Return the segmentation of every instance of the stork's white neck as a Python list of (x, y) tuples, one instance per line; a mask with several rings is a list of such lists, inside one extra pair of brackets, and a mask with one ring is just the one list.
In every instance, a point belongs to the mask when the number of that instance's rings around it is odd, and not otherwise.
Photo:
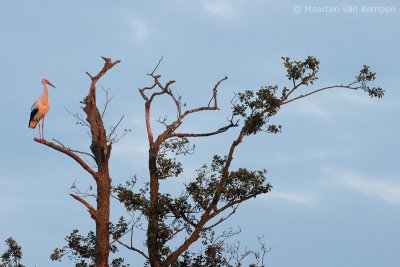
[(45, 99), (47, 102), (48, 98), (48, 88), (47, 83), (43, 83), (43, 86), (44, 90), (42, 96), (44, 101)]

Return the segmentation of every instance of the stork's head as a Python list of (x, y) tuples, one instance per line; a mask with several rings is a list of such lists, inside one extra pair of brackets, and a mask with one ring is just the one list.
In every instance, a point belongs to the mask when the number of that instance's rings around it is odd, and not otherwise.
[(45, 79), (42, 79), (42, 83), (43, 85), (48, 84), (54, 88), (56, 88), (47, 78), (43, 78)]

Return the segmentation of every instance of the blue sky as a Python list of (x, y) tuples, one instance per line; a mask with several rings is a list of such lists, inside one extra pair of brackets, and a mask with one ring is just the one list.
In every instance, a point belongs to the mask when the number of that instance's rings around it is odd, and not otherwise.
[[(83, 206), (69, 197), (70, 187), (74, 182), (84, 190), (92, 181), (72, 160), (33, 141), (38, 132), (27, 128), (31, 104), (42, 94), (40, 80), (45, 76), (58, 88), (50, 90), (51, 109), (46, 118), (46, 139), (54, 138), (76, 149), (88, 150), (89, 142), (84, 128), (75, 125), (75, 120), (63, 108), (77, 112), (90, 83), (84, 71), (95, 73), (103, 64), (100, 55), (123, 60), (99, 82), (115, 95), (105, 122), (112, 124), (125, 114), (122, 127), (132, 129), (132, 133), (115, 145), (111, 162), (111, 172), (114, 183), (122, 182), (136, 173), (143, 181), (146, 177), (146, 138), (143, 115), (144, 105), (137, 89), (151, 83), (147, 76), (161, 56), (165, 58), (158, 71), (166, 81), (172, 79), (178, 81), (174, 87), (191, 107), (208, 102), (213, 84), (225, 75), (230, 78), (221, 86), (220, 111), (196, 116), (186, 125), (187, 129), (205, 131), (221, 126), (229, 112), (229, 102), (235, 91), (258, 88), (263, 85), (288, 85), (281, 59), (284, 55), (298, 60), (314, 54), (321, 62), (317, 87), (351, 81), (365, 63), (378, 73), (376, 84), (387, 90), (384, 99), (371, 99), (361, 92), (338, 90), (316, 95), (284, 107), (275, 118), (276, 123), (283, 124), (283, 133), (276, 135), (260, 135), (248, 139), (237, 151), (233, 165), (256, 169), (266, 168), (274, 188), (272, 193), (246, 203), (224, 228), (242, 226), (241, 242), (254, 248), (257, 235), (264, 234), (266, 243), (274, 248), (267, 256), (267, 266), (281, 267), (290, 266), (324, 267), (337, 266), (399, 266), (400, 220), (399, 122), (400, 98), (396, 77), (398, 71), (400, 31), (400, 4), (396, 1), (268, 1), (256, 0), (82, 1), (2, 1), (0, 12), (0, 51), (3, 102), (0, 108), (2, 116), (0, 172), (0, 241), (13, 235), (24, 249), (24, 263), (28, 266), (67, 266), (69, 262), (53, 263), (48, 259), (52, 249), (63, 244), (63, 239), (74, 227), (86, 231), (94, 227)], [(210, 152), (225, 154), (231, 139), (236, 134), (234, 130), (226, 135), (196, 141), (197, 153), (189, 159), (183, 181), (189, 179), (194, 170), (210, 159)], [(391, 13), (363, 12), (363, 6), (382, 6), (395, 8)], [(171, 114), (174, 106), (161, 101), (154, 114)], [(308, 6), (322, 9), (327, 5), (340, 8), (337, 12), (308, 12)], [(141, 258), (121, 250), (129, 263), (141, 262)], [(164, 190), (177, 191), (175, 181), (161, 185)], [(115, 202), (112, 218), (124, 213)], [(357, 8), (357, 12), (347, 13), (341, 9), (350, 5)]]

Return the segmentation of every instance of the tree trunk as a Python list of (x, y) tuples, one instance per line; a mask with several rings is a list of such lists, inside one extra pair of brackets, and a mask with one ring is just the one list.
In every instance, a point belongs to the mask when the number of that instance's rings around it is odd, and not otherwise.
[(149, 162), (150, 184), (150, 199), (149, 220), (147, 234), (147, 240), (149, 260), (152, 267), (160, 267), (161, 258), (159, 245), (157, 241), (159, 216), (158, 205), (159, 182), (158, 180), (156, 160), (158, 151), (152, 147), (154, 146), (153, 144), (149, 151)]
[(110, 206), (111, 180), (107, 173), (99, 176), (99, 181), (97, 184), (97, 207), (98, 221), (96, 221), (96, 241), (97, 239), (95, 250), (95, 267), (108, 267), (109, 249), (109, 228)]

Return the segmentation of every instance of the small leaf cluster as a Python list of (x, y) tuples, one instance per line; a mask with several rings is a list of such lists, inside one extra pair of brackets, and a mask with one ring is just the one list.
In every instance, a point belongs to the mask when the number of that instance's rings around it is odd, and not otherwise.
[(225, 249), (223, 241), (218, 241), (218, 237), (215, 237), (215, 231), (209, 231), (202, 233), (201, 237), (201, 241), (202, 247), (200, 251), (196, 252), (191, 251), (187, 251), (181, 255), (178, 262), (171, 265), (171, 267), (202, 267), (206, 266), (209, 267), (213, 266), (218, 267), (234, 267), (229, 264), (229, 260), (226, 256)]
[[(263, 194), (267, 193), (272, 189), (272, 185), (266, 182), (266, 170), (256, 171), (250, 171), (245, 168), (240, 168), (236, 171), (231, 171), (222, 188), (220, 200), (228, 204), (231, 204), (237, 201), (243, 200)], [(197, 176), (195, 180), (186, 185), (186, 189), (196, 204), (203, 209), (206, 209), (210, 204), (213, 198), (222, 175), (226, 160), (226, 157), (221, 157), (215, 154), (210, 166), (205, 165), (197, 171)]]
[(223, 168), (226, 162), (226, 157), (221, 157), (215, 154), (210, 165), (204, 164), (201, 168), (197, 170), (197, 177), (191, 182), (186, 185), (186, 189), (188, 193), (199, 208), (205, 211), (210, 204), (222, 174)]
[(237, 93), (237, 94), (232, 104), (233, 117), (238, 116), (244, 118), (244, 125), (243, 130), (245, 135), (254, 135), (263, 130), (263, 128), (268, 121), (273, 116), (278, 112), (281, 103), (281, 99), (275, 96), (278, 86), (262, 86), (259, 90), (255, 92), (251, 90), (247, 90), (243, 92)]
[(137, 194), (133, 189), (136, 183), (136, 177), (135, 177), (123, 184), (120, 184), (112, 188), (112, 192), (116, 195), (115, 197), (118, 201), (122, 203), (129, 212), (136, 211), (140, 211), (144, 214), (147, 214), (148, 209), (149, 205), (148, 195), (149, 189), (149, 185), (147, 182), (143, 188), (139, 189)]
[(1, 267), (25, 267), (20, 262), (23, 256), (22, 249), (12, 237), (9, 237), (5, 242), (8, 248), (1, 256), (2, 263), (1, 261), (0, 266)]
[(368, 83), (374, 81), (376, 78), (376, 73), (371, 71), (369, 66), (365, 65), (364, 65), (360, 72), (358, 76), (356, 76), (356, 80), (355, 83), (358, 83), (359, 87), (363, 90), (368, 93), (371, 98), (375, 97), (380, 98), (384, 96), (384, 92), (385, 92), (382, 88), (378, 87), (372, 87), (368, 86)]
[(250, 197), (255, 197), (262, 194), (265, 194), (271, 191), (272, 185), (266, 182), (266, 176), (267, 172), (265, 169), (261, 170), (254, 171), (250, 171), (245, 168), (240, 168), (236, 171), (231, 171), (228, 178), (225, 183), (222, 193), (222, 199), (229, 203), (238, 200), (244, 200)]
[(233, 266), (229, 264), (225, 256), (223, 247), (219, 245), (211, 244), (204, 246), (203, 243), (204, 250), (200, 253), (196, 253), (187, 251), (180, 257), (180, 261), (170, 266), (173, 267), (212, 267), (210, 266), (217, 267), (229, 267)]
[(289, 80), (293, 81), (294, 84), (299, 83), (306, 85), (312, 84), (319, 78), (315, 75), (319, 69), (319, 61), (313, 56), (308, 56), (305, 60), (301, 61), (291, 61), (289, 57), (282, 57), (284, 66), (287, 72), (286, 76)]
[(157, 174), (160, 179), (165, 179), (171, 177), (177, 177), (183, 172), (183, 168), (181, 163), (175, 158), (180, 155), (185, 155), (192, 154), (194, 150), (194, 146), (190, 145), (188, 138), (171, 138), (162, 143), (160, 146), (159, 152), (157, 156)]
[(94, 232), (90, 231), (86, 237), (80, 234), (78, 229), (74, 229), (65, 239), (67, 245), (62, 248), (56, 248), (51, 255), (50, 258), (53, 261), (61, 261), (62, 257), (69, 251), (72, 253), (68, 256), (70, 260), (74, 260), (75, 262), (83, 265), (83, 264), (87, 264), (85, 260), (88, 259), (93, 261), (95, 256), (95, 250), (96, 238)]
[[(117, 240), (121, 238), (128, 230), (128, 224), (123, 216), (121, 216), (116, 224), (113, 224), (111, 221), (109, 224), (109, 230), (113, 240)], [(118, 249), (114, 246), (112, 250), (112, 252), (116, 252), (117, 250)]]
[[(55, 248), (50, 256), (51, 261), (61, 261), (66, 254), (70, 260), (74, 262), (77, 267), (92, 267), (94, 266), (96, 239), (95, 233), (91, 231), (85, 236), (81, 235), (78, 229), (74, 229), (65, 239), (67, 245), (61, 248)], [(109, 226), (110, 230), (110, 236), (114, 238), (120, 238), (126, 231), (128, 226), (126, 222), (122, 216), (114, 226), (111, 222)], [(124, 265), (124, 259), (119, 257), (120, 258), (113, 259), (111, 265), (113, 267), (126, 267), (130, 265)], [(117, 248), (114, 244), (110, 244), (110, 252), (114, 253), (119, 252)]]

